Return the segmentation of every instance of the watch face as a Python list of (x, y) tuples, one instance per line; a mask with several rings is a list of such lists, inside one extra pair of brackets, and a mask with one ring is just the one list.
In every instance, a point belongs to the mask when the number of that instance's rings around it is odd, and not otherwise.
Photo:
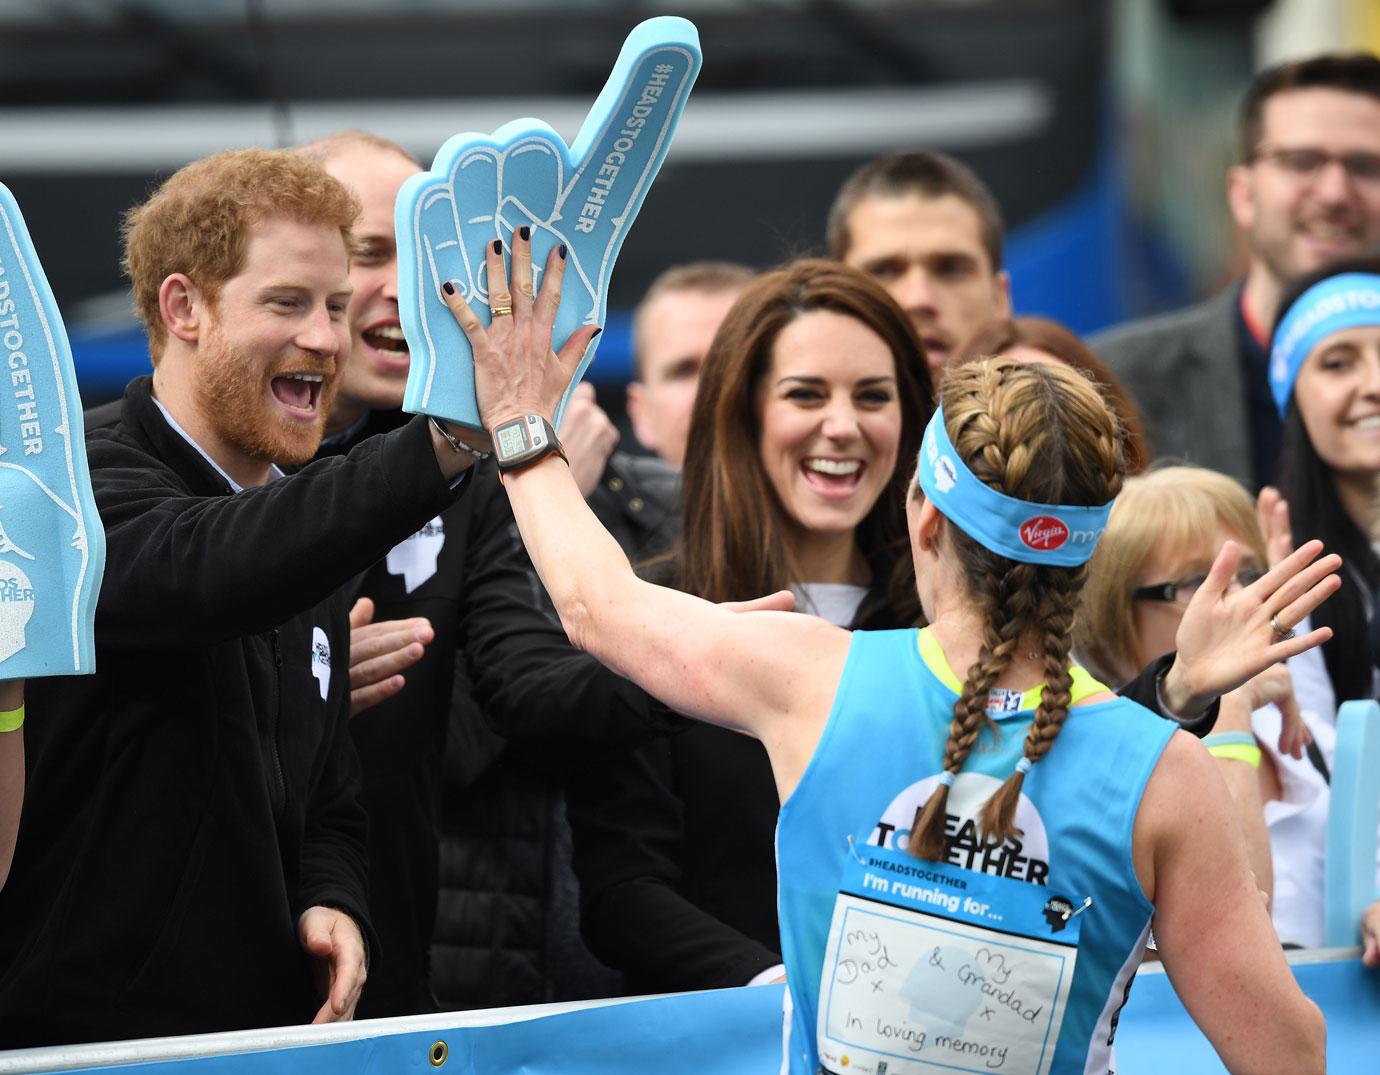
[(495, 432), (496, 446), (500, 458), (509, 458), (521, 454), (528, 446), (522, 423), (518, 421), (502, 426)]

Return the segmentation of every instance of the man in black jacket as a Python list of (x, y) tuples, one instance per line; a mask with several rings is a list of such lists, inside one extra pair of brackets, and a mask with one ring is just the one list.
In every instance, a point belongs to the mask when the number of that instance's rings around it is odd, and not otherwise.
[(252, 150), (218, 155), (182, 169), (127, 219), (127, 261), (155, 372), (130, 384), (123, 401), (87, 438), (93, 489), (107, 537), (107, 566), (96, 617), (97, 675), (29, 683), (29, 787), (13, 872), (0, 898), (0, 1047), (224, 1030), (351, 1018), (374, 942), (367, 913), (364, 815), (358, 801), (357, 763), (347, 733), (349, 628), (337, 592), (342, 584), (455, 500), (454, 484), (473, 461), (420, 419), (339, 459), (284, 477), (276, 467), (312, 458), (347, 349), (348, 255), (357, 203), (344, 187), (295, 154)]
[[(552, 877), (569, 869), (560, 858), (560, 771), (582, 744), (642, 736), (671, 726), (676, 720), (633, 686), (574, 649), (553, 617), (521, 542), (492, 464), (480, 464), (465, 498), (426, 521), (367, 570), (350, 593), (370, 600), (374, 622), (355, 634), (363, 687), (350, 728), (363, 765), (364, 800), (370, 819), (371, 912), (381, 939), (360, 1013), (378, 1016), (557, 999), (595, 978), (600, 969), (578, 946), (572, 900), (567, 926), (552, 905), (561, 898)], [(365, 132), (350, 130), (299, 149), (356, 193), (363, 204), (351, 267), (353, 347), (320, 454), (344, 453), (407, 420), (400, 410), (410, 354), (399, 326), (393, 206), (399, 188), (420, 166), (401, 146)], [(451, 854), (438, 855), (438, 816), (444, 816)]]

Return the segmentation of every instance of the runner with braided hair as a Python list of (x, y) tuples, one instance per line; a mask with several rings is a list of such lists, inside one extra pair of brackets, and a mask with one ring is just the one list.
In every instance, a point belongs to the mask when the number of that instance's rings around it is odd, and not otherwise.
[[(765, 745), (783, 805), (778, 825), (779, 901), (789, 1006), (784, 1072), (919, 1073), (936, 1069), (1044, 1073), (1112, 1071), (1111, 1036), (1153, 918), (1161, 957), (1184, 1004), (1233, 1072), (1323, 1071), (1323, 1018), (1292, 978), (1250, 874), (1225, 787), (1202, 744), (1069, 665), (1066, 641), (1083, 572), (1122, 478), (1116, 424), (1089, 383), (1064, 368), (996, 360), (952, 371), (920, 447), (917, 491), (906, 502), (908, 539), (929, 629), (847, 632), (817, 617), (789, 614), (789, 594), (726, 607), (639, 580), (614, 540), (595, 521), (560, 455), (522, 453), (503, 476), (523, 539), (572, 641), (682, 713), (755, 735)], [(446, 298), (473, 348), (480, 414), (498, 441), (552, 413), (578, 363), (587, 333), (552, 353), (551, 334), (563, 266), (557, 251), (547, 261), (541, 292), (486, 328), (453, 287)], [(1311, 542), (1221, 607), (1250, 634), (1296, 623), (1334, 588), (1338, 559)], [(940, 844), (930, 861), (910, 853), (914, 813), (943, 787), (916, 845)], [(1278, 661), (1321, 641), (1316, 632), (1272, 642), (1269, 656)], [(1225, 595), (1236, 566), (1227, 554), (1203, 586), (1208, 594)], [(512, 276), (530, 279), (530, 251), (515, 243)], [(498, 253), (487, 267), (492, 279), (506, 268)]]
[[(1104, 403), (1092, 392), (1060, 395), (1048, 378), (1027, 374), (1017, 363), (989, 361), (946, 380), (943, 401), (954, 446), (975, 477), (997, 492), (1029, 501), (1070, 505), (1109, 502), (1120, 490), (1124, 467), (1115, 425), (1107, 422)], [(1044, 688), (1024, 741), (1023, 758), (1032, 765), (1046, 754), (1068, 715), (1073, 680), (1070, 657), (1073, 620), (1087, 572), (1086, 563), (1072, 568), (1015, 562), (986, 547), (959, 529), (951, 529), (953, 551), (966, 578), (972, 581), (970, 597), (985, 628), (982, 647), (964, 682), (945, 749), (944, 770), (958, 776), (981, 728), (988, 725), (989, 691), (1023, 654), (1032, 665), (1038, 654)], [(917, 814), (908, 847), (920, 857), (937, 860), (946, 856), (944, 828), (949, 785), (941, 783)], [(1005, 840), (1013, 835), (1015, 812), (1027, 768), (1018, 766), (983, 808), (981, 830), (991, 839)], [(1067, 423), (1050, 421), (1059, 407), (1066, 408)], [(918, 484), (911, 496), (921, 496)]]

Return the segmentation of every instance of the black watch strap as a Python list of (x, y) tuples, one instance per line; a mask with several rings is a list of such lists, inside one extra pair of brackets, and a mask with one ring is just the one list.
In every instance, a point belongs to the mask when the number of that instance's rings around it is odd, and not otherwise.
[(501, 473), (512, 473), (527, 467), (552, 454), (568, 460), (555, 430), (542, 414), (527, 414), (498, 425), (492, 432), (495, 460)]

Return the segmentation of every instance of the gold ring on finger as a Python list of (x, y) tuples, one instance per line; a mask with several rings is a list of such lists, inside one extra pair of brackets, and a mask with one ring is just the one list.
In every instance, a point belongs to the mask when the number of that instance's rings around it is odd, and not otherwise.
[(496, 317), (499, 316), (510, 316), (512, 313), (512, 307), (508, 305), (500, 306), (491, 307), (491, 315)]
[(1277, 616), (1272, 616), (1270, 622), (1270, 626), (1279, 641), (1286, 641), (1296, 637), (1296, 632), (1291, 629), (1286, 629), (1280, 624)]

